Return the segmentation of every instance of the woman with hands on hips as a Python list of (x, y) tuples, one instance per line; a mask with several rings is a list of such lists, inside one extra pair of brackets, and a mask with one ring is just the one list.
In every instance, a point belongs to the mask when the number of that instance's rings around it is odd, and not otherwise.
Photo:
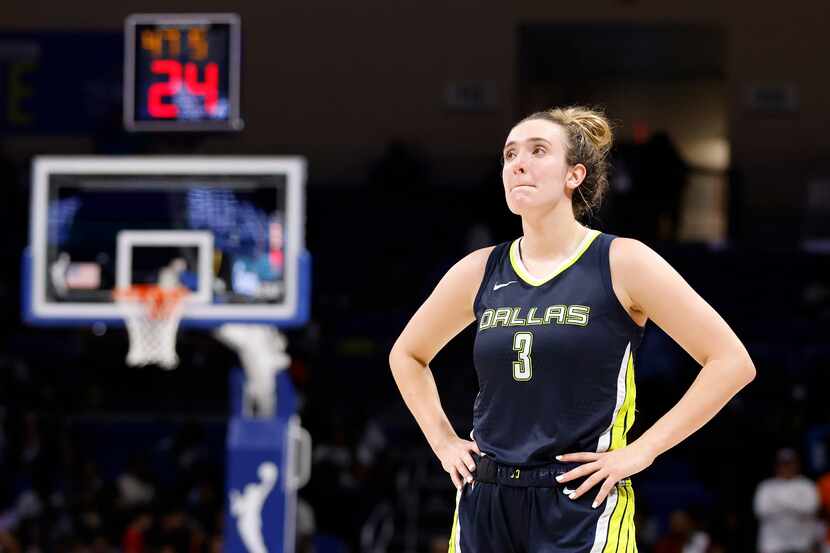
[[(726, 323), (665, 260), (641, 242), (600, 232), (581, 223), (597, 208), (608, 186), (606, 158), (612, 143), (612, 129), (602, 113), (581, 107), (566, 107), (530, 114), (511, 129), (503, 145), (503, 186), (508, 210), (522, 218), (523, 235), (515, 240), (474, 251), (453, 265), (408, 323), (390, 352), (390, 367), (405, 402), (458, 491), (450, 552), (635, 552), (633, 489), (629, 477), (651, 465), (655, 458), (700, 428), (755, 376), (755, 369), (744, 346)], [(635, 417), (634, 359), (648, 318), (665, 331), (703, 367), (678, 403), (636, 440), (628, 444), (626, 437)], [(471, 322), (478, 324), (473, 354), (479, 386), (470, 441), (457, 436), (443, 411), (429, 364), (439, 350)]]

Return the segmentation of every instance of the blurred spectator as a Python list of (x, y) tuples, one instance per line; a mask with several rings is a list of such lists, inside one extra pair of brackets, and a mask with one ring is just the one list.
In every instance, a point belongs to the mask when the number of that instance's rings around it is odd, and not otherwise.
[(222, 475), (215, 476), (213, 482), (208, 480), (208, 474), (205, 477), (197, 481), (188, 493), (187, 500), (187, 506), (188, 512), (191, 516), (202, 528), (209, 529), (215, 524), (213, 520), (216, 512), (221, 510), (222, 496), (220, 490), (216, 489), (216, 480), (222, 481)]
[(308, 502), (299, 497), (297, 499), (296, 546), (297, 553), (314, 553), (313, 540), (315, 532), (315, 521), (314, 510)]
[(821, 515), (824, 525), (824, 529), (822, 543), (822, 553), (830, 553), (830, 472), (826, 472), (817, 482), (820, 500), (821, 511)]
[(187, 552), (191, 550), (195, 538), (198, 542), (198, 536), (193, 527), (189, 518), (183, 509), (182, 502), (170, 497), (169, 503), (162, 511), (159, 521), (159, 535), (158, 535), (161, 551), (169, 550), (171, 553), (182, 552)]
[(145, 505), (151, 502), (155, 495), (155, 489), (149, 480), (146, 464), (139, 456), (134, 456), (131, 460), (126, 470), (118, 479), (119, 500), (122, 507), (131, 508)]
[(637, 237), (646, 240), (676, 240), (681, 223), (682, 201), (690, 169), (667, 133), (659, 130), (645, 144), (637, 148), (638, 151), (628, 153), (628, 157), (623, 159), (622, 163), (626, 163), (633, 183), (632, 199), (636, 202), (637, 218), (641, 226), (636, 233)]
[(104, 536), (98, 535), (92, 541), (91, 546), (89, 549), (90, 553), (115, 553), (116, 551), (109, 542)]
[(636, 543), (639, 549), (644, 549), (648, 551), (653, 551), (654, 544), (660, 539), (659, 530), (659, 521), (657, 516), (653, 514), (648, 502), (643, 497), (637, 497), (634, 518)]
[(447, 550), (449, 542), (449, 536), (436, 536), (431, 539), (429, 553), (443, 553)]
[(754, 509), (759, 522), (758, 549), (760, 553), (810, 553), (816, 543), (817, 525), (816, 513), (819, 505), (818, 493), (815, 484), (800, 473), (800, 465), (797, 453), (793, 449), (785, 448), (777, 452), (775, 461), (775, 476), (760, 483), (756, 491), (754, 501)]
[(143, 553), (145, 550), (146, 535), (152, 526), (153, 522), (151, 513), (144, 511), (138, 511), (132, 519), (125, 530), (122, 539), (122, 549), (124, 553)]
[[(355, 456), (355, 442), (354, 431), (343, 418), (345, 414), (341, 412), (331, 422), (332, 434), (328, 440), (324, 438), (314, 446), (312, 473), (315, 479), (310, 483), (309, 498), (316, 507), (316, 522), (320, 530), (342, 537), (348, 541), (353, 549), (357, 549), (359, 530), (364, 519), (361, 507), (364, 475)], [(341, 505), (350, 505), (349, 509), (344, 512)]]
[(668, 532), (658, 540), (654, 547), (654, 553), (708, 553), (721, 550), (713, 546), (709, 534), (700, 528), (698, 523), (691, 514), (683, 510), (676, 510), (670, 515)]
[(3, 551), (5, 553), (19, 553), (21, 549), (19, 544), (15, 538), (14, 535), (9, 532), (5, 531), (0, 531), (0, 551)]

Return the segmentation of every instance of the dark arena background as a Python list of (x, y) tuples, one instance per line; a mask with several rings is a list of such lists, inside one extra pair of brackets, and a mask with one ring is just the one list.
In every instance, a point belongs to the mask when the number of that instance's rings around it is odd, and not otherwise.
[[(709, 423), (635, 476), (637, 548), (642, 553), (785, 553), (758, 539), (762, 521), (778, 508), (799, 524), (810, 553), (830, 552), (830, 117), (826, 2), (763, 3), (698, 1), (600, 0), (589, 2), (339, 2), (81, 1), (10, 0), (0, 8), (0, 222), (3, 233), (0, 338), (0, 553), (390, 552), (433, 553), (447, 550), (456, 492), (403, 402), (388, 367), (389, 350), (407, 321), (449, 267), (471, 250), (520, 236), (521, 222), (505, 206), (500, 155), (507, 132), (524, 115), (553, 105), (601, 106), (616, 126), (609, 195), (588, 226), (643, 241), (667, 259), (737, 332), (755, 363), (758, 377)], [(124, 361), (131, 343), (119, 316), (83, 315), (82, 307), (113, 304), (117, 259), (133, 246), (132, 272), (154, 273), (179, 258), (192, 290), (214, 294), (201, 319), (185, 316), (176, 343), (178, 367), (168, 370), (163, 359), (138, 368)], [(247, 321), (262, 306), (265, 322), (282, 326), (286, 359), (278, 376), (274, 417), (246, 411), (238, 348), (212, 331), (222, 322)], [(629, 439), (635, 439), (677, 402), (694, 379), (700, 366), (650, 322), (636, 363), (637, 417)], [(469, 435), (477, 388), (470, 326), (431, 362), (443, 405), (460, 436)], [(764, 505), (756, 493), (767, 478), (786, 484), (797, 473), (817, 491), (794, 495), (786, 506)], [(82, 160), (82, 175), (47, 176), (48, 160)], [(186, 160), (154, 181), (141, 168), (156, 172), (163, 158)], [(246, 466), (250, 452), (270, 448), (279, 459)], [(184, 242), (141, 242), (158, 226)], [(259, 516), (246, 528), (243, 511), (260, 492)], [(303, 427), (311, 437), (311, 450), (290, 440)], [(36, 299), (71, 314), (37, 313)], [(116, 253), (116, 235), (126, 230), (128, 246)], [(132, 190), (117, 210), (111, 194)]]

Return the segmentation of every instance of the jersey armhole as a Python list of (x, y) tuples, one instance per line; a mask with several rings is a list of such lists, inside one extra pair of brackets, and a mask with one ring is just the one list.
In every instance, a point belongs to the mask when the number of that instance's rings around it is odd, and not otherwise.
[(486, 263), (484, 273), (473, 303), (473, 313), (476, 320), (478, 319), (478, 309), (483, 293), (485, 292), (486, 284), (489, 281), (492, 274), (506, 242), (501, 244), (497, 245), (491, 250)]
[(622, 304), (613, 288), (613, 282), (610, 265), (610, 251), (613, 241), (619, 237), (614, 235), (606, 234), (606, 243), (602, 249), (602, 254), (600, 263), (604, 285), (609, 299), (615, 306), (615, 310), (628, 322), (635, 328), (640, 331), (644, 328), (637, 324)]

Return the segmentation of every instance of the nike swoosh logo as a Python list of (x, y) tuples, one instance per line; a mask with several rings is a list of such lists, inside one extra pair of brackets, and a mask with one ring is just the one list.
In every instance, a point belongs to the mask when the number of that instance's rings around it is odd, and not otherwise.
[(563, 489), (563, 494), (568, 495), (569, 495), (575, 492), (576, 490), (569, 489), (566, 485)]
[(513, 280), (515, 281), (510, 281), (506, 283), (500, 284), (495, 284), (493, 288), (494, 291), (507, 286), (516, 282), (518, 281)]

